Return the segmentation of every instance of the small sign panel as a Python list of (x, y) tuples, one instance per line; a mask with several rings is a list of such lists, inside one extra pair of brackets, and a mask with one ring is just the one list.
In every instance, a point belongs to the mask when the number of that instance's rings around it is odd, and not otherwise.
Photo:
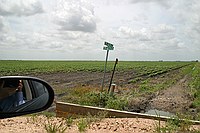
[(109, 50), (108, 47), (103, 47), (103, 50)]
[(106, 41), (104, 45), (108, 46), (107, 47), (103, 47), (103, 50), (114, 50), (114, 48), (113, 44), (107, 42)]

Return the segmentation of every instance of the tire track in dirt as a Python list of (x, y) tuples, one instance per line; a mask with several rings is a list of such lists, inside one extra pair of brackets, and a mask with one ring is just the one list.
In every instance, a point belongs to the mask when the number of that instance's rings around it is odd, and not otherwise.
[(157, 96), (150, 101), (150, 106), (153, 110), (154, 109), (171, 112), (172, 113), (177, 113), (184, 112), (188, 111), (190, 107), (192, 102), (192, 98), (189, 92), (189, 88), (187, 86), (187, 75), (186, 75), (173, 86), (168, 88), (169, 89), (162, 90), (159, 92)]

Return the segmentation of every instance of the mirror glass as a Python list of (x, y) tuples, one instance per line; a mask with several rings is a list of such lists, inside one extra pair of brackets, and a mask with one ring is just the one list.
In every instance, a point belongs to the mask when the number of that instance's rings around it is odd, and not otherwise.
[(49, 99), (49, 95), (48, 91), (46, 87), (43, 83), (36, 80), (30, 79), (12, 79), (7, 78), (9, 79), (0, 79), (0, 112), (21, 112), (30, 111), (42, 108), (43, 107), (46, 105)]

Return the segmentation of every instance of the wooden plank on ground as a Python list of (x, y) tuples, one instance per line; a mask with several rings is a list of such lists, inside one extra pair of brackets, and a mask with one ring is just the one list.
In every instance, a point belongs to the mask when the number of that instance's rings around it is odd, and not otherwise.
[[(59, 117), (65, 117), (65, 118), (70, 116), (77, 115), (83, 115), (87, 116), (88, 114), (93, 115), (98, 115), (100, 111), (101, 112), (104, 112), (108, 115), (105, 117), (124, 118), (140, 118), (151, 119), (165, 121), (171, 119), (170, 117), (160, 116), (146, 114), (138, 113), (123, 111), (102, 108), (90, 106), (85, 106), (76, 104), (60, 102), (56, 102), (56, 116)], [(198, 121), (188, 120), (194, 124), (200, 124), (200, 121)]]
[(156, 119), (165, 120), (169, 118), (167, 117), (163, 117), (165, 116), (159, 117), (152, 115), (144, 114), (140, 113), (136, 113), (124, 111), (115, 110), (111, 109), (108, 109), (96, 107), (90, 106), (86, 106), (75, 104), (61, 102), (57, 102), (56, 105), (56, 115), (59, 117), (67, 117), (73, 115), (86, 115), (90, 114), (92, 115), (96, 115), (100, 112), (105, 112), (107, 115), (107, 117), (124, 118), (141, 118), (152, 119)]

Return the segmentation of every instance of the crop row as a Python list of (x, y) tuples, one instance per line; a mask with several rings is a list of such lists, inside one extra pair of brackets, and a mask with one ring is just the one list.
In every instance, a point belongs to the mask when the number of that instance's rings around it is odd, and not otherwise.
[[(40, 73), (46, 73), (67, 72), (86, 71), (91, 72), (103, 72), (104, 70), (104, 66), (105, 62), (103, 61), (32, 61), (12, 60), (0, 60), (0, 74), (1, 76), (6, 75), (26, 75)], [(190, 62), (164, 62), (136, 61), (120, 61), (117, 66), (116, 71), (125, 71), (129, 70), (133, 71), (138, 75), (149, 73), (149, 74), (157, 72), (164, 71), (175, 68), (183, 66), (192, 63)], [(109, 61), (107, 65), (107, 71), (112, 71), (113, 65), (114, 67), (114, 62), (110, 61)]]

